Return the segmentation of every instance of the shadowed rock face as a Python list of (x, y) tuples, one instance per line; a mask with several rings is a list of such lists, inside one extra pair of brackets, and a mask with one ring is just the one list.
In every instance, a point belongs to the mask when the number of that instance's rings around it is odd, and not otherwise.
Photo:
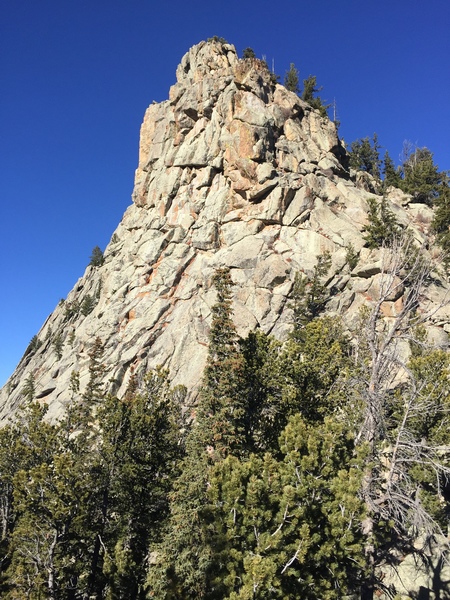
[[(196, 388), (206, 359), (211, 305), (216, 301), (211, 279), (216, 267), (228, 265), (235, 285), (235, 321), (240, 335), (258, 327), (283, 339), (290, 327), (290, 312), (287, 301), (296, 271), (311, 272), (321, 252), (330, 251), (333, 259), (329, 285), (340, 291), (329, 304), (329, 311), (343, 314), (350, 325), (362, 303), (368, 301), (376, 290), (380, 261), (379, 252), (365, 249), (361, 231), (367, 220), (367, 198), (375, 196), (358, 185), (347, 169), (346, 153), (337, 135), (335, 125), (281, 85), (274, 84), (265, 63), (257, 59), (239, 60), (233, 46), (216, 42), (202, 42), (190, 49), (177, 69), (177, 83), (170, 89), (169, 100), (149, 107), (143, 120), (133, 199), (105, 252), (103, 266), (89, 267), (65, 300), (46, 321), (37, 337), (44, 343), (36, 350), (27, 352), (0, 395), (0, 418), (6, 418), (19, 404), (24, 380), (33, 372), (37, 395), (49, 403), (51, 419), (60, 415), (69, 397), (68, 387), (71, 371), (80, 371), (81, 392), (88, 381), (88, 353), (98, 335), (105, 344), (105, 379), (114, 393), (122, 394), (132, 372), (142, 372), (161, 363), (170, 370), (173, 382)], [(408, 204), (411, 199), (394, 189), (389, 203), (399, 222), (410, 225), (417, 240), (422, 240), (431, 216), (428, 207)], [(448, 313), (436, 314), (436, 338), (444, 345), (448, 337), (441, 325), (448, 321)], [(75, 308), (89, 295), (97, 298), (94, 310), (85, 316)], [(358, 265), (351, 272), (345, 258), (350, 243), (359, 254)], [(61, 358), (56, 356), (52, 342), (58, 334), (64, 341)], [(443, 293), (437, 285), (430, 292), (430, 301), (439, 302)], [(386, 314), (395, 313), (397, 298), (386, 309)]]

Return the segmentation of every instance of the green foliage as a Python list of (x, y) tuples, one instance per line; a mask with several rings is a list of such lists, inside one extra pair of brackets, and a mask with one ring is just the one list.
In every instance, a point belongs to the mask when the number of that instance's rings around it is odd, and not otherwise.
[(285, 376), (281, 389), (281, 403), (279, 409), (280, 413), (278, 420), (281, 424), (291, 415), (299, 413), (309, 422), (320, 422), (326, 416), (332, 414), (345, 404), (345, 381), (350, 364), (350, 349), (349, 342), (344, 333), (339, 319), (324, 316), (311, 321), (302, 328), (300, 336), (293, 336), (285, 345), (279, 359), (280, 372)]
[(92, 296), (88, 294), (84, 298), (82, 303), (81, 304), (80, 311), (82, 315), (86, 316), (91, 313), (94, 309), (96, 304), (96, 299)]
[(345, 248), (346, 248), (346, 264), (348, 264), (350, 270), (353, 270), (356, 266), (358, 262), (359, 258), (359, 254), (356, 251), (352, 243), (348, 243)]
[(216, 271), (213, 280), (217, 293), (217, 300), (211, 310), (212, 318), (209, 340), (209, 352), (197, 408), (196, 420), (186, 440), (186, 455), (180, 467), (180, 476), (175, 480), (170, 499), (170, 517), (166, 534), (155, 550), (159, 558), (147, 581), (153, 596), (163, 598), (199, 599), (209, 597), (212, 592), (209, 574), (215, 567), (215, 555), (208, 543), (209, 533), (206, 515), (208, 479), (210, 467), (232, 453), (243, 455), (247, 450), (244, 387), (243, 382), (244, 364), (232, 318), (231, 289), (232, 284), (229, 269), (221, 268)]
[(305, 325), (322, 313), (330, 296), (330, 292), (324, 283), (324, 279), (327, 275), (331, 266), (331, 256), (329, 252), (325, 252), (318, 257), (317, 262), (314, 268), (312, 277), (306, 277), (296, 272), (291, 296), (292, 300), (290, 306), (293, 311), (293, 315), (294, 327), (291, 335), (296, 339), (300, 339), (302, 335), (302, 330)]
[(350, 165), (353, 169), (365, 171), (377, 179), (380, 179), (380, 171), (381, 161), (379, 155), (380, 146), (378, 142), (377, 134), (374, 133), (371, 141), (369, 137), (356, 140), (351, 143), (351, 147), (349, 155), (350, 161)]
[(450, 356), (447, 352), (437, 349), (424, 350), (410, 359), (409, 367), (416, 380), (421, 383), (419, 393), (422, 398), (415, 403), (420, 407), (411, 414), (411, 428), (416, 438), (443, 445), (447, 443), (446, 438), (450, 423), (450, 401), (449, 392)]
[(380, 247), (384, 244), (390, 244), (399, 233), (400, 229), (395, 216), (387, 206), (387, 201), (384, 196), (380, 203), (374, 198), (368, 198), (369, 209), (368, 214), (368, 224), (364, 226), (363, 230), (365, 234), (364, 238), (369, 248), (376, 248)]
[(97, 417), (101, 427), (101, 448), (96, 460), (96, 468), (101, 489), (101, 509), (98, 522), (98, 534), (105, 546), (102, 559), (99, 563), (102, 567), (102, 576), (97, 576), (98, 581), (105, 579), (110, 598), (145, 598), (146, 560), (149, 544), (160, 537), (160, 529), (168, 510), (168, 495), (180, 452), (178, 429), (180, 425), (179, 407), (175, 407), (173, 400), (174, 395), (168, 383), (168, 373), (160, 368), (146, 375), (142, 392), (131, 393), (123, 400), (108, 396), (99, 409)]
[(100, 246), (95, 246), (92, 251), (90, 258), (89, 266), (98, 267), (102, 266), (104, 263), (104, 256), (102, 250), (98, 247)]
[(294, 63), (291, 63), (288, 71), (286, 72), (284, 80), (284, 85), (288, 90), (297, 94), (297, 96), (300, 92), (299, 85), (299, 73), (296, 68)]
[(212, 42), (219, 43), (223, 45), (228, 43), (225, 38), (214, 35), (216, 36), (211, 37), (207, 39), (207, 42)]
[(30, 403), (34, 398), (36, 393), (35, 376), (31, 371), (28, 376), (25, 380), (24, 385), (22, 389), (22, 394)]
[(288, 415), (281, 414), (281, 391), (285, 378), (280, 368), (280, 353), (283, 347), (276, 339), (260, 331), (260, 329), (250, 333), (241, 343), (241, 348), (244, 361), (244, 393), (247, 400), (246, 423), (246, 438), (250, 449), (257, 452), (261, 452), (277, 448), (278, 436)]
[(63, 338), (61, 332), (58, 332), (54, 337), (52, 341), (52, 344), (54, 352), (59, 361), (62, 357), (62, 352), (64, 344)]
[(105, 367), (102, 361), (104, 351), (104, 347), (101, 339), (97, 336), (91, 349), (88, 354), (90, 360), (89, 363), (89, 380), (85, 391), (83, 395), (84, 400), (89, 407), (94, 403), (99, 401), (105, 396), (102, 380), (103, 375), (105, 371)]
[(327, 117), (327, 109), (332, 105), (324, 105), (320, 97), (315, 95), (323, 89), (317, 86), (316, 76), (310, 75), (307, 79), (303, 80), (303, 91), (301, 96), (303, 100), (319, 111), (323, 117)]
[(317, 426), (307, 425), (299, 414), (291, 418), (280, 438), (281, 455), (278, 461), (270, 454), (260, 456), (253, 454), (243, 462), (232, 456), (215, 466), (211, 475), (209, 492), (211, 517), (217, 525), (212, 538), (212, 546), (217, 549), (219, 570), (215, 571), (213, 583), (217, 596), (228, 599), (261, 598), (297, 598), (301, 597), (327, 599), (339, 598), (352, 591), (362, 567), (362, 537), (359, 525), (364, 514), (364, 507), (357, 494), (361, 481), (360, 459), (355, 459), (351, 432), (335, 420), (328, 420)]
[(256, 58), (255, 52), (254, 52), (252, 48), (248, 47), (243, 50), (243, 59), (252, 59)]
[[(182, 400), (181, 393), (170, 390), (166, 372), (158, 370), (147, 375), (140, 392), (131, 392), (122, 400), (107, 396), (95, 411), (80, 413), (76, 401), (69, 406), (66, 417), (58, 423), (50, 424), (45, 419), (46, 407), (29, 400), (14, 425), (0, 431), (0, 490), (2, 533), (0, 548), (2, 578), (0, 585), (1, 597), (9, 600), (21, 598), (127, 598), (144, 599), (148, 547), (151, 540), (159, 537), (161, 525), (167, 513), (168, 496), (181, 448), (179, 443), (180, 415), (173, 399)], [(79, 393), (79, 375), (73, 372), (70, 386), (74, 401)]]
[(34, 335), (30, 341), (30, 342), (25, 353), (25, 355), (29, 353), (33, 353), (37, 351), (42, 345), (42, 341), (40, 340), (39, 339), (37, 335)]
[(435, 211), (432, 223), (432, 228), (436, 235), (437, 241), (443, 250), (444, 254), (444, 260), (447, 271), (450, 270), (450, 187), (447, 185), (443, 185), (439, 197), (435, 199)]
[(80, 309), (80, 304), (77, 299), (73, 301), (65, 303), (64, 311), (64, 315), (66, 320), (70, 320), (73, 316), (74, 317), (78, 316)]
[(447, 177), (445, 173), (438, 171), (438, 167), (434, 162), (432, 153), (427, 147), (417, 148), (410, 154), (405, 159), (402, 166), (403, 176), (402, 189), (406, 192), (412, 194), (416, 202), (421, 202), (432, 206), (440, 195), (442, 187), (446, 183)]
[(391, 186), (398, 188), (401, 188), (402, 184), (401, 170), (395, 167), (394, 163), (389, 154), (387, 149), (384, 156), (382, 174), (383, 172), (383, 188), (386, 189)]
[(223, 268), (217, 270), (213, 278), (213, 282), (217, 292), (217, 300), (211, 310), (212, 320), (209, 336), (209, 346), (208, 359), (206, 364), (201, 392), (201, 401), (198, 408), (197, 417), (200, 429), (206, 432), (205, 445), (208, 444), (212, 447), (211, 454), (222, 457), (230, 452), (238, 452), (245, 444), (245, 403), (242, 394), (242, 378), (244, 363), (240, 350), (235, 327), (232, 318), (232, 311), (231, 290), (232, 284), (229, 269)]
[[(349, 339), (339, 318), (322, 315), (331, 293), (326, 284), (332, 258), (326, 253), (319, 257), (311, 276), (296, 276), (291, 301), (294, 319), (292, 334), (283, 343), (258, 330), (239, 340), (233, 321), (232, 284), (229, 268), (218, 269), (212, 278), (217, 296), (211, 311), (208, 358), (195, 406), (188, 407), (185, 423), (180, 414), (180, 405), (186, 406), (185, 389), (170, 387), (168, 373), (160, 368), (143, 377), (134, 374), (122, 399), (105, 393), (104, 346), (98, 337), (89, 351), (89, 382), (82, 390), (79, 372), (72, 372), (65, 402), (67, 413), (57, 424), (46, 421), (46, 406), (33, 401), (36, 387), (32, 373), (23, 384), (24, 406), (15, 423), (0, 430), (0, 595), (7, 600), (52, 598), (58, 600), (152, 598), (160, 600), (332, 599), (374, 595), (375, 565), (411, 548), (418, 530), (428, 535), (444, 530), (449, 507), (444, 495), (450, 473), (450, 462), (446, 450), (450, 428), (450, 355), (446, 351), (427, 348), (425, 330), (417, 325), (414, 301), (425, 275), (422, 252), (407, 237), (404, 244), (389, 248), (400, 260), (394, 275), (385, 269), (386, 281), (403, 279), (405, 312), (398, 319), (380, 320), (382, 297), (363, 313), (353, 340)], [(391, 243), (399, 229), (391, 212), (373, 199), (366, 234), (379, 244)], [(411, 357), (408, 364), (395, 353), (400, 338), (410, 339)], [(357, 260), (355, 249), (348, 245), (347, 263)]]

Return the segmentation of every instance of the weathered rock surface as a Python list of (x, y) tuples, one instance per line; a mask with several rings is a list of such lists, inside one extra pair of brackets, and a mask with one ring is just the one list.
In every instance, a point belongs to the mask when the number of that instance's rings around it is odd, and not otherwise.
[[(283, 339), (290, 327), (290, 311), (287, 303), (296, 271), (310, 273), (322, 251), (331, 251), (333, 261), (330, 283), (340, 290), (330, 303), (330, 310), (343, 314), (351, 325), (361, 305), (376, 294), (380, 269), (380, 253), (365, 248), (362, 230), (367, 221), (367, 198), (375, 196), (348, 173), (345, 151), (333, 123), (282, 86), (274, 83), (264, 63), (256, 59), (239, 60), (233, 46), (205, 41), (190, 49), (177, 69), (177, 82), (170, 90), (169, 100), (149, 106), (142, 125), (133, 200), (106, 249), (102, 267), (88, 267), (66, 299), (46, 321), (37, 336), (43, 345), (27, 352), (0, 394), (0, 419), (8, 417), (21, 401), (23, 382), (31, 372), (35, 378), (37, 396), (48, 403), (50, 419), (59, 416), (68, 400), (68, 383), (73, 370), (80, 372), (81, 392), (88, 381), (89, 352), (97, 335), (105, 342), (105, 381), (114, 393), (122, 394), (131, 374), (162, 364), (170, 370), (173, 382), (196, 388), (206, 359), (211, 305), (216, 301), (211, 279), (216, 267), (228, 265), (235, 285), (235, 321), (242, 336), (257, 326)], [(417, 239), (423, 239), (431, 217), (426, 206), (410, 204), (398, 190), (392, 190), (388, 200), (400, 223), (408, 224)], [(444, 307), (434, 314), (435, 339), (446, 346), (450, 310)], [(447, 289), (435, 284), (428, 289), (426, 301), (438, 305)], [(89, 295), (96, 298), (95, 310), (85, 316), (75, 308)], [(358, 264), (351, 270), (346, 260), (349, 244), (359, 255)], [(52, 342), (59, 334), (64, 342), (61, 359), (56, 356)], [(385, 310), (394, 313), (398, 295)]]

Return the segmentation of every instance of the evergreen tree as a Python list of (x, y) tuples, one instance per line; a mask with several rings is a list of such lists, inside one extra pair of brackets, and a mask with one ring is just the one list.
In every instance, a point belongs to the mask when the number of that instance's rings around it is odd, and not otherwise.
[(288, 71), (286, 72), (284, 80), (284, 85), (288, 90), (297, 94), (297, 96), (300, 92), (299, 85), (299, 73), (294, 64), (295, 63), (291, 63)]
[(101, 450), (99, 454), (99, 470), (103, 475), (108, 492), (102, 536), (104, 546), (103, 569), (108, 598), (144, 598), (148, 550), (150, 543), (160, 539), (160, 530), (168, 511), (168, 494), (176, 470), (181, 448), (179, 444), (180, 406), (174, 404), (174, 392), (169, 385), (167, 372), (159, 369), (146, 375), (143, 390), (136, 393), (130, 392), (123, 401), (109, 396), (99, 410), (98, 419), (101, 424)]
[(10, 564), (11, 556), (11, 535), (13, 531), (16, 520), (16, 513), (14, 503), (14, 479), (17, 472), (21, 467), (20, 434), (17, 429), (11, 425), (7, 425), (0, 429), (0, 508), (1, 530), (0, 553), (0, 596), (4, 597), (8, 588), (7, 587), (8, 579), (5, 574)]
[(90, 258), (89, 266), (98, 267), (102, 266), (104, 263), (104, 258), (103, 251), (98, 247), (100, 246), (95, 246), (92, 251)]
[(55, 355), (56, 355), (58, 361), (62, 358), (62, 352), (64, 344), (64, 343), (61, 332), (58, 332), (54, 337), (52, 343)]
[(209, 489), (210, 509), (216, 524), (214, 546), (221, 557), (219, 569), (211, 574), (218, 593), (213, 597), (230, 600), (245, 599), (293, 599), (297, 598), (326, 599), (340, 598), (352, 591), (363, 568), (360, 522), (364, 514), (364, 507), (357, 494), (361, 481), (360, 458), (354, 458), (354, 448), (351, 434), (341, 422), (330, 419), (319, 425), (307, 425), (299, 414), (291, 418), (280, 438), (280, 459), (276, 460), (270, 453), (260, 457), (254, 454), (241, 461), (232, 456), (214, 466)]
[(94, 297), (88, 294), (89, 295), (86, 295), (81, 304), (80, 310), (83, 315), (86, 316), (92, 312), (95, 307), (96, 303), (96, 301)]
[(435, 199), (435, 211), (432, 223), (432, 228), (436, 235), (438, 244), (441, 246), (444, 252), (444, 260), (447, 270), (449, 270), (450, 264), (450, 189), (449, 185), (443, 185), (441, 189), (439, 197)]
[[(66, 581), (66, 558), (70, 557), (68, 527), (78, 509), (77, 486), (75, 472), (71, 476), (72, 469), (63, 467), (64, 457), (70, 461), (70, 456), (61, 451), (56, 426), (48, 423), (44, 419), (47, 408), (35, 402), (27, 404), (15, 426), (18, 433), (17, 442), (15, 446), (17, 467), (13, 480), (13, 488), (15, 519), (9, 545), (10, 563), (7, 571), (8, 583), (8, 590), (4, 597), (10, 599), (24, 597), (37, 599), (41, 597), (56, 598), (59, 587), (63, 586), (62, 580)], [(65, 479), (66, 475), (70, 477), (70, 483)]]
[(281, 429), (284, 416), (280, 416), (281, 398), (281, 390), (285, 381), (285, 376), (280, 367), (280, 353), (282, 349), (281, 343), (273, 337), (257, 330), (250, 333), (241, 343), (241, 347), (244, 360), (244, 393), (247, 400), (246, 429), (250, 449), (256, 452), (262, 452), (266, 450), (275, 450), (278, 446), (278, 439)]
[(36, 388), (35, 377), (31, 371), (25, 380), (24, 385), (22, 389), (22, 393), (28, 402), (33, 402), (36, 392)]
[(205, 446), (209, 445), (214, 456), (218, 458), (234, 452), (241, 453), (246, 445), (245, 424), (246, 402), (242, 392), (242, 384), (244, 364), (235, 327), (232, 317), (232, 299), (231, 290), (232, 284), (229, 269), (221, 268), (216, 271), (213, 281), (217, 294), (217, 300), (211, 310), (212, 320), (209, 336), (209, 345), (208, 358), (204, 373), (201, 394), (201, 401), (198, 407), (197, 416), (199, 435), (205, 435)]
[(353, 169), (365, 171), (377, 179), (380, 179), (380, 171), (381, 161), (379, 155), (380, 146), (378, 142), (377, 134), (374, 133), (372, 140), (368, 137), (356, 140), (351, 143), (351, 149), (349, 154), (350, 160), (350, 165)]
[(327, 117), (327, 110), (331, 105), (324, 105), (320, 97), (315, 95), (323, 89), (317, 86), (316, 76), (310, 75), (307, 79), (303, 80), (303, 91), (301, 96), (303, 100), (309, 104), (314, 108), (318, 110), (323, 117)]
[(290, 307), (292, 308), (294, 325), (291, 335), (296, 340), (300, 341), (302, 335), (302, 331), (305, 325), (320, 315), (325, 308), (326, 304), (330, 297), (330, 292), (324, 283), (324, 279), (327, 275), (331, 266), (331, 256), (329, 252), (325, 252), (318, 257), (317, 262), (314, 268), (312, 277), (306, 277), (296, 272), (292, 293), (292, 299)]
[(384, 196), (379, 204), (375, 198), (369, 198), (368, 201), (369, 208), (368, 213), (368, 224), (364, 226), (363, 230), (364, 234), (364, 238), (369, 248), (377, 248), (385, 244), (391, 244), (400, 231), (399, 226), (395, 217), (391, 210), (387, 206), (387, 201)]
[(389, 154), (387, 149), (384, 156), (383, 165), (383, 189), (386, 189), (391, 186), (400, 188), (402, 184), (401, 171), (395, 167), (394, 163)]
[(216, 524), (208, 517), (208, 505), (207, 492), (211, 467), (231, 454), (242, 455), (248, 451), (248, 441), (246, 437), (246, 409), (243, 388), (244, 361), (240, 351), (236, 332), (232, 317), (231, 290), (232, 284), (229, 269), (221, 268), (216, 271), (213, 280), (217, 293), (217, 300), (212, 309), (212, 320), (209, 338), (209, 352), (197, 408), (196, 418), (186, 441), (186, 455), (180, 467), (181, 472), (170, 495), (170, 517), (165, 537), (155, 550), (158, 557), (155, 566), (150, 570), (148, 581), (153, 597), (158, 598), (197, 599), (218, 597), (211, 576), (217, 568), (216, 550), (211, 546), (211, 540)]
[(406, 157), (402, 165), (403, 177), (402, 189), (408, 193), (412, 194), (416, 202), (421, 202), (432, 206), (440, 194), (443, 185), (445, 185), (447, 178), (445, 173), (439, 172), (438, 167), (434, 162), (432, 153), (427, 147), (422, 148), (416, 148), (415, 151)]
[(281, 389), (281, 397), (279, 423), (284, 424), (290, 415), (300, 413), (307, 422), (313, 423), (322, 421), (327, 415), (331, 415), (345, 404), (345, 395), (342, 391), (341, 387), (346, 379), (350, 363), (350, 349), (349, 342), (343, 331), (342, 325), (339, 319), (325, 316), (313, 320), (302, 329), (302, 335), (298, 337), (292, 337), (285, 345), (279, 359), (279, 371), (284, 374), (284, 380)]
[(105, 395), (103, 382), (102, 381), (105, 371), (105, 367), (102, 361), (104, 351), (104, 347), (101, 339), (97, 337), (94, 342), (93, 346), (89, 353), (89, 380), (85, 391), (83, 395), (84, 402), (90, 407), (94, 403), (99, 402)]
[(255, 52), (254, 52), (252, 48), (248, 47), (244, 49), (243, 54), (243, 58), (246, 59), (251, 59), (256, 58)]

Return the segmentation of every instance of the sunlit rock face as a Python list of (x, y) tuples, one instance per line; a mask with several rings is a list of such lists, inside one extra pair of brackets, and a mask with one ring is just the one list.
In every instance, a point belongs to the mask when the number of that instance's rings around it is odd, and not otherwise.
[[(36, 381), (36, 396), (49, 404), (49, 418), (59, 417), (70, 399), (69, 382), (72, 371), (80, 372), (81, 393), (89, 380), (89, 352), (97, 336), (104, 342), (105, 383), (111, 392), (122, 395), (132, 373), (140, 374), (160, 364), (169, 369), (172, 381), (195, 391), (206, 360), (211, 307), (216, 298), (211, 283), (215, 268), (229, 266), (234, 284), (234, 317), (240, 335), (258, 327), (283, 339), (292, 325), (289, 298), (296, 271), (311, 274), (319, 255), (328, 250), (333, 258), (328, 283), (336, 292), (327, 310), (342, 315), (351, 327), (362, 304), (375, 298), (381, 266), (380, 251), (366, 249), (362, 231), (367, 221), (368, 199), (375, 194), (348, 170), (347, 155), (333, 123), (275, 81), (264, 62), (257, 59), (238, 59), (234, 46), (212, 41), (198, 43), (182, 59), (167, 101), (148, 107), (141, 129), (139, 157), (131, 206), (127, 209), (104, 254), (104, 265), (88, 267), (67, 297), (55, 310), (38, 333), (40, 347), (28, 350), (0, 395), (0, 419), (10, 416), (21, 401), (24, 381), (32, 373)], [(427, 206), (410, 204), (411, 198), (394, 189), (387, 199), (399, 222), (410, 227), (416, 240), (424, 240), (431, 217)], [(435, 316), (431, 333), (440, 345), (447, 345), (447, 309), (441, 309)], [(432, 284), (424, 301), (439, 304), (445, 292), (445, 285)], [(386, 318), (392, 318), (401, 306), (401, 294), (383, 307)], [(91, 295), (96, 305), (88, 315), (77, 309)], [(350, 244), (360, 258), (351, 269), (347, 258)], [(61, 357), (55, 351), (55, 338), (62, 340)]]

